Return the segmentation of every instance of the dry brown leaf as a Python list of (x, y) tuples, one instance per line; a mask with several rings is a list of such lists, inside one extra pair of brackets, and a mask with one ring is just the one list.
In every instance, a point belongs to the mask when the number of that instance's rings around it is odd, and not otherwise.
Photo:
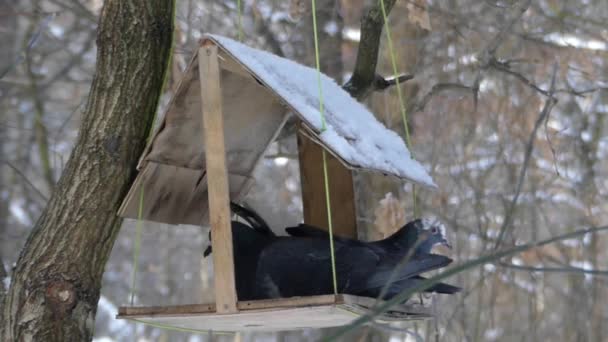
[(405, 204), (401, 202), (393, 196), (393, 194), (389, 192), (385, 196), (379, 203), (374, 212), (375, 216), (374, 226), (375, 230), (373, 238), (377, 239), (387, 237), (396, 231), (405, 224)]
[(407, 3), (408, 14), (408, 18), (412, 23), (416, 23), (422, 28), (426, 30), (431, 31), (430, 18), (427, 9), (425, 0), (413, 0)]
[(291, 0), (289, 6), (289, 18), (296, 22), (302, 19), (303, 16), (310, 12), (310, 1), (300, 0)]

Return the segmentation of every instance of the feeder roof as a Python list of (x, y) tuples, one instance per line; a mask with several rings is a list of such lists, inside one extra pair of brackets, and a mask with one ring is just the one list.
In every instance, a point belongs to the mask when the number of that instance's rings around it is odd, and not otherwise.
[[(210, 40), (218, 46), (221, 72), (220, 79), (222, 94), (227, 160), (231, 198), (238, 198), (245, 194), (251, 184), (251, 176), (256, 165), (279, 132), (290, 113), (294, 113), (303, 123), (300, 127), (310, 138), (335, 156), (349, 168), (378, 172), (415, 182), (428, 187), (435, 187), (433, 180), (421, 164), (412, 157), (402, 138), (379, 122), (368, 109), (353, 98), (330, 78), (322, 73), (319, 78), (316, 70), (264, 51), (258, 50), (224, 37), (207, 34), (202, 40)], [(143, 219), (170, 223), (202, 224), (205, 215), (200, 214), (206, 206), (205, 151), (202, 134), (200, 88), (197, 58), (196, 54), (189, 65), (160, 125), (140, 162), (140, 174), (120, 210), (120, 214), (127, 217), (137, 217), (139, 199), (135, 195), (143, 184), (145, 191)], [(324, 121), (320, 112), (320, 102), (324, 103)]]

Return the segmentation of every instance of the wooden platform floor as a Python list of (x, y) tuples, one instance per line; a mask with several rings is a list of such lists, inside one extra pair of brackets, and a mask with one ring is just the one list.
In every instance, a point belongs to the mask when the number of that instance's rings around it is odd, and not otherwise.
[[(339, 326), (348, 324), (357, 318), (369, 312), (369, 308), (373, 306), (376, 300), (371, 298), (338, 294), (340, 295), (328, 295), (238, 302), (239, 313), (233, 314), (216, 314), (215, 309), (215, 304), (201, 304), (170, 306), (132, 307), (121, 307), (117, 318), (134, 320), (159, 326), (167, 326), (199, 331), (270, 331), (293, 330), (308, 328), (322, 328)], [(398, 322), (430, 318), (429, 310), (419, 305), (400, 305), (379, 317), (376, 321), (384, 323)]]

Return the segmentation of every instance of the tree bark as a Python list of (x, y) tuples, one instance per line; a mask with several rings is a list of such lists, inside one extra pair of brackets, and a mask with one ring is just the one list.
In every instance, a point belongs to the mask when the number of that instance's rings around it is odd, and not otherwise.
[(16, 266), (6, 300), (2, 341), (80, 341), (92, 339), (94, 321), (104, 268), (120, 226), (121, 219), (117, 217), (116, 212), (136, 173), (135, 167), (145, 145), (163, 85), (171, 50), (174, 10), (174, 1), (123, 0), (106, 0), (101, 13), (97, 38), (97, 66), (76, 145), (50, 200), (27, 240)]

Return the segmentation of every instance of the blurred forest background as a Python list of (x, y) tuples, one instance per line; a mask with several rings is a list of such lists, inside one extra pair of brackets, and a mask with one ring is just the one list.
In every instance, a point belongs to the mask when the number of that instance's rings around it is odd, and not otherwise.
[[(398, 0), (389, 17), (398, 70), (416, 77), (403, 85), (415, 157), (429, 169), (440, 189), (416, 191), (423, 215), (436, 215), (446, 223), (454, 248), (451, 255), (458, 264), (494, 250), (501, 231), (505, 232), (501, 247), (518, 244), (608, 222), (608, 3), (604, 0), (557, 1), (473, 0)], [(3, 292), (10, 282), (11, 268), (64, 167), (75, 140), (95, 64), (96, 25), (102, 0), (0, 0), (0, 275)], [(367, 341), (412, 341), (422, 338), (429, 341), (608, 341), (608, 237), (599, 234), (549, 245), (463, 273), (449, 280), (465, 289), (460, 295), (431, 298), (436, 320), (406, 324), (395, 330), (372, 326)], [(155, 305), (209, 302), (213, 299), (211, 261), (201, 256), (207, 242), (208, 227), (159, 225), (145, 222), (137, 282), (136, 304)], [(95, 330), (96, 341), (283, 341), (318, 340), (328, 331), (307, 331), (229, 335), (192, 334), (168, 331), (114, 319), (118, 306), (128, 303), (136, 222), (127, 220), (123, 225), (105, 273)], [(243, 0), (242, 23), (245, 43), (309, 65), (315, 65), (310, 1)], [(285, 133), (265, 158), (247, 203), (260, 212), (280, 234), (284, 226), (299, 222), (302, 215), (295, 135)], [(175, 45), (169, 80), (158, 112), (160, 116), (204, 31), (236, 38), (238, 33), (237, 0), (177, 0)], [(361, 18), (375, 1), (357, 0), (317, 0), (322, 70), (341, 84), (349, 79), (357, 52)], [(356, 179), (360, 237), (375, 240), (390, 233), (413, 216), (412, 187), (378, 175), (358, 174)], [(370, 95), (365, 101), (381, 121), (400, 134), (404, 134), (396, 88)], [(385, 34), (381, 44), (378, 72), (385, 77), (393, 74)], [(356, 340), (360, 330), (345, 340)]]

